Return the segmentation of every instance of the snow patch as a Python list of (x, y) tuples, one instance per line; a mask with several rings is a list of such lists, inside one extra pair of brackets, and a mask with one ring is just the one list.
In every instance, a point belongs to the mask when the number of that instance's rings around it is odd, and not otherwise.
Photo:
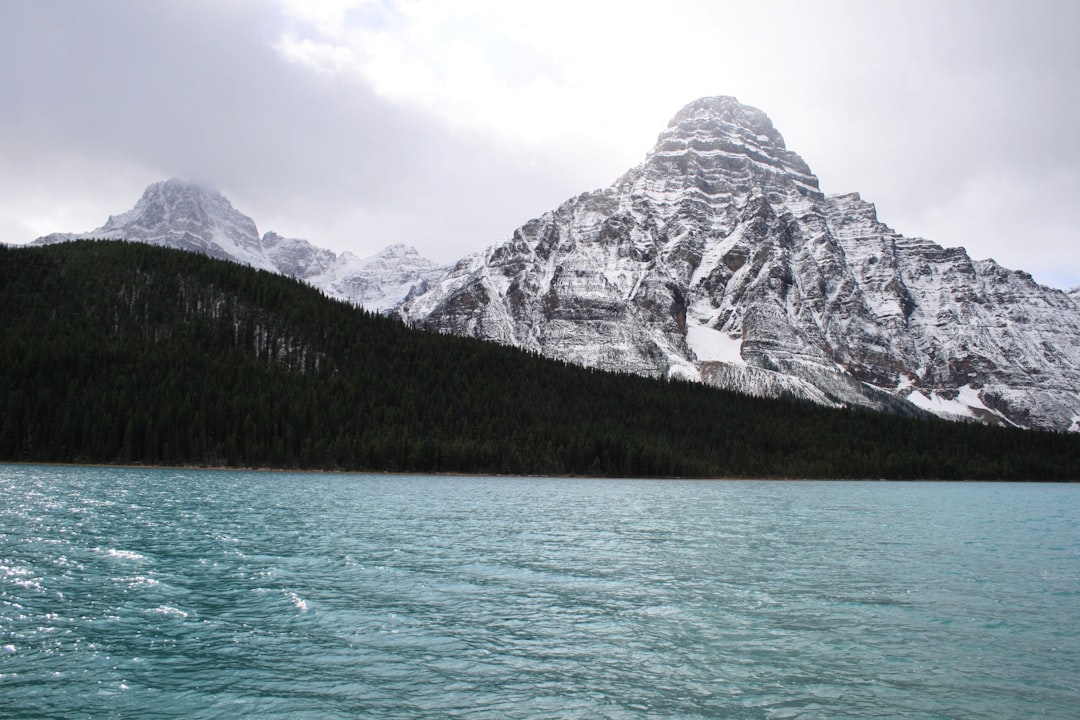
[[(905, 375), (901, 375), (898, 383), (895, 389), (895, 393), (899, 395), (905, 391), (914, 388), (914, 380)], [(847, 372), (842, 367), (841, 368), (842, 371)]]
[(696, 367), (682, 359), (673, 356), (669, 356), (670, 365), (667, 372), (667, 378), (673, 380), (683, 380), (693, 382), (702, 382), (703, 380), (700, 373)]
[(977, 418), (978, 412), (997, 414), (983, 403), (976, 389), (967, 384), (958, 389), (958, 395), (953, 399), (948, 399), (933, 391), (928, 395), (918, 390), (914, 390), (905, 398), (911, 403), (936, 415), (948, 415)]
[(742, 365), (746, 364), (741, 355), (742, 340), (741, 336), (737, 338), (731, 336), (727, 333), (703, 326), (687, 325), (686, 342), (700, 362), (723, 362), (731, 364)]
[(695, 269), (689, 283), (689, 288), (694, 288), (718, 266), (725, 255), (734, 248), (744, 234), (744, 226), (739, 226), (732, 232), (722, 239), (711, 244), (707, 249), (698, 265)]

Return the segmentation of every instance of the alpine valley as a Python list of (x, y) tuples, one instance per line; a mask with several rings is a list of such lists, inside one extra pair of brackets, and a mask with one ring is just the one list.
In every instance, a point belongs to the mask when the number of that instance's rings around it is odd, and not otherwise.
[(190, 250), (303, 279), (333, 297), (399, 316), (414, 326), (511, 345), (576, 364), (646, 376), (689, 379), (758, 396), (798, 398), (829, 406), (854, 406), (1034, 428), (1080, 431), (1080, 292), (1041, 287), (1029, 275), (920, 238), (906, 238), (878, 220), (875, 207), (856, 194), (825, 195), (807, 164), (790, 149), (764, 113), (726, 96), (695, 100), (677, 113), (644, 161), (604, 189), (582, 194), (515, 230), (510, 238), (445, 268), (398, 244), (366, 260), (268, 232), (260, 237), (255, 224), (219, 194), (176, 179), (152, 185), (134, 207), (89, 233), (48, 235), (34, 242), (41, 245), (79, 238), (120, 238)]

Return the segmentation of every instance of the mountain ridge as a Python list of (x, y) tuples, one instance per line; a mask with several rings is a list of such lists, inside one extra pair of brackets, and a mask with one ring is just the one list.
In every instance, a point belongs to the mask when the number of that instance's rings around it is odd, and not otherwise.
[(726, 96), (696, 99), (677, 112), (643, 161), (605, 188), (583, 193), (521, 226), (507, 239), (443, 267), (405, 247), (392, 247), (363, 260), (269, 232), (260, 238), (254, 223), (217, 194), (174, 180), (152, 185), (133, 210), (112, 218), (96, 232), (45, 236), (39, 244), (80, 237), (118, 236), (202, 252), (303, 279), (330, 295), (431, 329), (510, 345), (576, 364), (649, 376), (686, 379), (766, 397), (790, 396), (836, 407), (849, 405), (1021, 426), (1080, 431), (1080, 287), (1067, 292), (1038, 285), (1031, 276), (923, 239), (905, 237), (878, 219), (876, 208), (858, 193), (826, 194), (806, 162), (790, 148), (764, 112)]
[(224, 196), (199, 184), (175, 177), (149, 185), (131, 210), (109, 217), (105, 224), (94, 230), (82, 233), (54, 233), (34, 240), (30, 245), (44, 245), (80, 239), (123, 239), (195, 252), (304, 280), (332, 296), (375, 311), (388, 311), (443, 272), (443, 266), (420, 256), (415, 249), (402, 245), (390, 246), (369, 257), (360, 258), (348, 252), (336, 253), (299, 238), (286, 238), (271, 230), (260, 236), (254, 220), (234, 208)]

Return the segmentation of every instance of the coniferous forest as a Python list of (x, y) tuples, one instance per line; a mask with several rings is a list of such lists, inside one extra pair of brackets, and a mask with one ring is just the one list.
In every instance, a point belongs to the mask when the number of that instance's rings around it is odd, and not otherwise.
[(82, 241), (36, 248), (0, 248), (0, 460), (392, 471), (619, 476), (1080, 480), (1080, 436), (819, 407), (799, 401), (754, 399), (692, 383), (655, 380), (589, 370), (488, 343), (424, 332), (330, 299), (300, 281), (195, 254), (134, 243)]

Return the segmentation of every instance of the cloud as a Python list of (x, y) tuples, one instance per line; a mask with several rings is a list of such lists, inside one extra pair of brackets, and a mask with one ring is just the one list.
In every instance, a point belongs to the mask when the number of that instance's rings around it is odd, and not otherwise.
[[(132, 205), (144, 185), (177, 174), (217, 187), (262, 227), (367, 255), (392, 242), (406, 242), (448, 261), (506, 237), (517, 226), (579, 192), (605, 186), (640, 160), (680, 106), (701, 95), (731, 94), (764, 110), (831, 192), (860, 191), (896, 229), (1032, 270), (1045, 282), (1080, 285), (1080, 245), (1069, 231), (1080, 157), (1080, 87), (1071, 69), (1080, 66), (1080, 47), (1069, 36), (1080, 18), (1080, 6), (1049, 2), (821, 2), (672, 0), (662, 6), (583, 0), (515, 4), (488, 0), (301, 0), (161, 3), (115, 0), (93, 3), (11, 0), (0, 5), (0, 154), (0, 232), (13, 241), (54, 230), (86, 230)], [(1023, 229), (1023, 252), (1014, 242)]]
[[(0, 117), (0, 144), (22, 172), (5, 174), (0, 180), (19, 201), (2, 207), (0, 226), (20, 242), (56, 230), (86, 230), (103, 223), (107, 214), (128, 209), (146, 184), (176, 174), (218, 188), (265, 229), (306, 236), (321, 244), (368, 254), (391, 242), (407, 241), (444, 260), (456, 259), (468, 251), (501, 238), (475, 219), (505, 213), (505, 234), (523, 217), (543, 210), (515, 180), (529, 183), (542, 203), (562, 195), (543, 191), (559, 174), (542, 170), (526, 178), (519, 161), (494, 152), (480, 133), (457, 130), (434, 118), (388, 103), (356, 78), (316, 76), (289, 63), (273, 48), (280, 28), (261, 14), (263, 4), (233, 3), (223, 12), (217, 4), (132, 3), (5, 5), (6, 27), (35, 25), (35, 30), (3, 51), (20, 63), (4, 63), (0, 84), (10, 102)], [(98, 208), (96, 213), (59, 211), (64, 198), (87, 198), (78, 209)], [(476, 209), (486, 201), (494, 210)]]

